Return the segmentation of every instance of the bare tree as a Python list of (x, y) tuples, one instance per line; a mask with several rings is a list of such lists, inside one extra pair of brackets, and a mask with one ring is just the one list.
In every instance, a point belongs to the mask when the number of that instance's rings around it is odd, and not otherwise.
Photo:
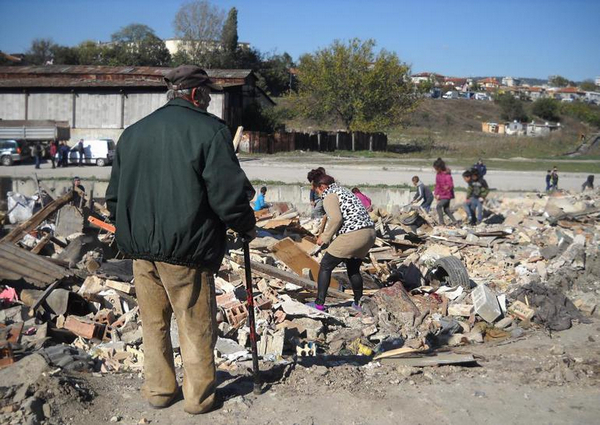
[(225, 14), (224, 10), (204, 0), (194, 0), (183, 4), (178, 11), (174, 19), (173, 24), (176, 36), (183, 40), (183, 45), (179, 47), (187, 52), (193, 61), (197, 62), (201, 57), (204, 51), (213, 49), (219, 47), (219, 40), (221, 36)]

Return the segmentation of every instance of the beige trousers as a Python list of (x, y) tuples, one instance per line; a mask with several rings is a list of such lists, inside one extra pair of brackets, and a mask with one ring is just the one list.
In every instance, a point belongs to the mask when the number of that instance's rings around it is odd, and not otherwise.
[(210, 410), (214, 402), (216, 383), (216, 373), (213, 353), (217, 337), (216, 313), (217, 309), (214, 288), (214, 277), (210, 271), (165, 263), (140, 260), (134, 260), (133, 265), (136, 291), (143, 329), (145, 383), (142, 389), (143, 395), (151, 404), (159, 407), (167, 405), (177, 393), (178, 389), (176, 378), (170, 334), (171, 315), (174, 314), (178, 325), (180, 346), (184, 370), (183, 384), (184, 410), (192, 414), (203, 413)]

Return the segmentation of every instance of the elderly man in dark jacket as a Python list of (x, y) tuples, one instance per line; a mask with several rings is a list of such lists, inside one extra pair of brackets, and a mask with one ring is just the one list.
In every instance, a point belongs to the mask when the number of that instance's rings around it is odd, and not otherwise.
[(178, 393), (169, 328), (172, 313), (177, 320), (184, 370), (183, 384), (184, 410), (191, 414), (206, 413), (214, 406), (216, 385), (213, 349), (217, 338), (216, 321), (216, 306), (213, 275), (219, 268), (225, 252), (226, 227), (251, 237), (254, 231), (255, 219), (248, 200), (254, 192), (234, 153), (230, 132), (224, 122), (206, 111), (210, 100), (210, 88), (218, 89), (201, 68), (194, 66), (181, 66), (166, 74), (169, 103), (125, 130), (118, 143), (109, 186), (106, 193), (107, 205), (116, 224), (116, 238), (119, 248), (124, 255), (134, 259), (135, 284), (143, 326), (145, 383), (142, 391), (153, 408), (168, 407), (177, 397)]

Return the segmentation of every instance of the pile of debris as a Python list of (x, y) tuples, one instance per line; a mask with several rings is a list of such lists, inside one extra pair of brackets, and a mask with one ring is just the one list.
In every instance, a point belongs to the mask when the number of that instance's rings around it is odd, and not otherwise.
[[(596, 313), (600, 295), (599, 192), (586, 195), (533, 196), (490, 201), (484, 224), (475, 227), (453, 228), (438, 226), (430, 215), (415, 210), (395, 215), (376, 209), (373, 213), (379, 237), (362, 267), (365, 287), (361, 313), (351, 308), (352, 290), (344, 269), (334, 271), (328, 295), (328, 310), (323, 312), (304, 305), (315, 298), (320, 253), (316, 241), (323, 221), (303, 218), (289, 204), (279, 203), (257, 214), (258, 237), (250, 243), (259, 353), (264, 367), (313, 356), (332, 356), (352, 361), (364, 359), (415, 367), (476, 362), (472, 354), (437, 353), (440, 348), (520, 338), (532, 329), (542, 327), (552, 332), (567, 329), (575, 322), (586, 323)], [(120, 258), (105, 208), (77, 190), (47, 201), (39, 211), (9, 229), (0, 240), (0, 362), (1, 373), (18, 370), (24, 359), (43, 359), (49, 369), (106, 373), (142, 370), (143, 360), (142, 326), (136, 301), (131, 260)], [(216, 278), (219, 332), (215, 353), (219, 369), (245, 374), (251, 358), (241, 242), (231, 233), (229, 252)], [(17, 418), (40, 422), (53, 407), (31, 391), (31, 382), (9, 385), (1, 381), (0, 422), (9, 423)], [(177, 365), (181, 365), (177, 324), (173, 317), (170, 331)], [(32, 403), (43, 407), (31, 409)]]

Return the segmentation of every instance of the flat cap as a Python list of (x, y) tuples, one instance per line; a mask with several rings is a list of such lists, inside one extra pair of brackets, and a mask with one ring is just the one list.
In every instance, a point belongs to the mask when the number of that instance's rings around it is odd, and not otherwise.
[(182, 65), (166, 73), (164, 78), (169, 89), (178, 90), (193, 88), (201, 86), (207, 86), (215, 90), (224, 90), (221, 86), (213, 82), (202, 68), (194, 65)]

